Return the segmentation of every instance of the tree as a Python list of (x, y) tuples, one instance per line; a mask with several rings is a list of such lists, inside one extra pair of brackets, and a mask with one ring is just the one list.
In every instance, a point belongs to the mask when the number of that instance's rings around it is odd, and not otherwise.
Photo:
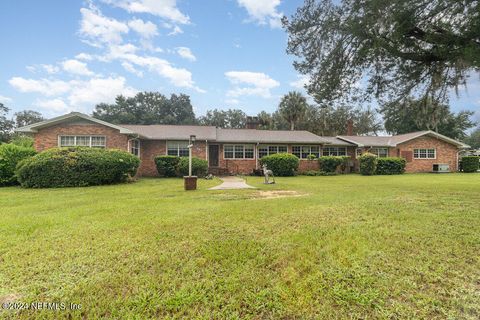
[(295, 125), (304, 115), (307, 108), (307, 104), (306, 99), (301, 93), (297, 92), (290, 92), (282, 98), (278, 109), (279, 113), (285, 118), (285, 120), (289, 122), (290, 126), (290, 130), (295, 130)]
[(388, 103), (382, 106), (380, 110), (384, 118), (386, 131), (392, 134), (400, 134), (417, 131), (428, 130), (432, 130), (454, 139), (463, 140), (466, 136), (465, 131), (473, 127), (474, 123), (470, 119), (474, 112), (469, 111), (461, 111), (456, 114), (451, 112), (448, 105), (434, 102), (430, 99), (426, 102), (410, 98), (400, 103)]
[(480, 1), (436, 0), (344, 0), (340, 1), (326, 0), (306, 0), (303, 6), (299, 8), (290, 20), (284, 17), (282, 23), (289, 35), (287, 53), (295, 55), (300, 59), (294, 62), (294, 67), (302, 74), (311, 76), (307, 90), (318, 103), (322, 103), (351, 98), (355, 100), (366, 101), (375, 96), (380, 102), (397, 101), (412, 96), (423, 98), (429, 97), (434, 101), (447, 101), (450, 89), (465, 85), (472, 71), (480, 71)]
[(215, 126), (221, 128), (245, 128), (246, 124), (246, 114), (242, 110), (236, 109), (220, 110), (216, 109), (206, 111), (206, 115), (199, 118), (198, 121), (200, 124), (205, 125)]
[(7, 142), (9, 141), (14, 127), (14, 121), (7, 119), (7, 115), (10, 110), (10, 109), (6, 107), (1, 103), (0, 104), (0, 143)]
[(182, 94), (172, 94), (169, 99), (162, 94), (157, 92), (141, 92), (132, 97), (128, 98), (121, 95), (117, 96), (114, 104), (101, 103), (96, 105), (93, 116), (99, 119), (116, 124), (141, 124), (145, 125), (154, 124), (191, 124), (195, 123), (195, 117), (189, 96)]
[(377, 135), (382, 129), (382, 125), (377, 113), (373, 110), (369, 108), (353, 108), (349, 106), (341, 106), (334, 107), (330, 106), (324, 106), (320, 107), (316, 106), (310, 106), (307, 108), (306, 115), (303, 120), (299, 123), (298, 128), (312, 132), (321, 136), (334, 136), (347, 134), (347, 123), (349, 120), (353, 120), (353, 130), (355, 134), (362, 135)]
[(470, 145), (472, 149), (480, 149), (480, 127), (479, 127), (475, 130), (464, 140), (466, 144)]
[(45, 120), (42, 115), (42, 114), (36, 111), (30, 110), (23, 110), (25, 111), (18, 112), (14, 114), (15, 120), (15, 124), (16, 128), (26, 126), (32, 124)]

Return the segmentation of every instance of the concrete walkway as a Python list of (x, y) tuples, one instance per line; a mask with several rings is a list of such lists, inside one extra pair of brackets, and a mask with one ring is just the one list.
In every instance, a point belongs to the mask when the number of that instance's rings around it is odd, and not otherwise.
[(246, 184), (245, 180), (241, 178), (233, 176), (227, 176), (223, 177), (219, 177), (223, 182), (222, 184), (211, 188), (208, 190), (223, 190), (242, 189), (254, 189), (256, 188), (247, 184)]

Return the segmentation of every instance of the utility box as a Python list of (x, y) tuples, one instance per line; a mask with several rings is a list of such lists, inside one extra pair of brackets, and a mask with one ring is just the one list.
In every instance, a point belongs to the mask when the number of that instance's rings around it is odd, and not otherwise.
[(436, 173), (446, 173), (450, 172), (449, 168), (449, 164), (433, 164), (433, 172)]

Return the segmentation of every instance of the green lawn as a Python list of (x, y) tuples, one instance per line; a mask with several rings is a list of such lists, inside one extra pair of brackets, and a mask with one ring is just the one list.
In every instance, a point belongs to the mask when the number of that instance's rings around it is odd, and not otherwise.
[(480, 313), (480, 174), (413, 175), (364, 177), (356, 175), (325, 177), (277, 178), (277, 184), (264, 186), (261, 178), (248, 177), (247, 182), (264, 190), (290, 190), (299, 192), (294, 197), (266, 198), (258, 190), (206, 191), (219, 181), (199, 181), (199, 191), (184, 192), (182, 179), (146, 179), (130, 184), (98, 187), (40, 190), (29, 190), (16, 187), (0, 189), (0, 301), (79, 303), (83, 307), (76, 311), (0, 311), (0, 318), (57, 318), (67, 317), (93, 319), (101, 317), (130, 319), (161, 318), (281, 318), (285, 319), (378, 318), (479, 319)]

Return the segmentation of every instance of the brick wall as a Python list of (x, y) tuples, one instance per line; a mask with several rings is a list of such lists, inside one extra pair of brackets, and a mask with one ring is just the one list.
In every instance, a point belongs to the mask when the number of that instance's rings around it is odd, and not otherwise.
[(106, 136), (106, 144), (107, 148), (114, 148), (123, 150), (127, 150), (128, 146), (128, 138), (125, 134), (120, 134), (118, 130), (106, 126), (95, 124), (75, 124), (64, 123), (56, 125), (47, 128), (41, 129), (38, 132), (34, 134), (34, 146), (37, 151), (42, 151), (49, 148), (58, 147), (58, 136), (63, 135), (99, 135)]
[[(141, 140), (141, 156), (140, 154), (141, 163), (138, 174), (140, 176), (144, 176), (153, 177), (158, 176), (158, 174), (154, 160), (156, 156), (161, 155), (166, 155), (167, 153), (166, 144), (167, 146), (167, 140)], [(206, 159), (206, 143), (197, 141), (192, 149), (192, 155), (202, 159)]]
[[(457, 171), (457, 160), (458, 148), (451, 144), (433, 137), (427, 136), (423, 136), (398, 145), (397, 148), (400, 152), (405, 151), (410, 151), (413, 153), (414, 149), (436, 149), (436, 159), (414, 159), (410, 162), (407, 163), (406, 172), (412, 173), (417, 172), (431, 172), (434, 163), (440, 163), (449, 164), (450, 168), (450, 171)], [(392, 153), (396, 156), (400, 153), (396, 150)]]

